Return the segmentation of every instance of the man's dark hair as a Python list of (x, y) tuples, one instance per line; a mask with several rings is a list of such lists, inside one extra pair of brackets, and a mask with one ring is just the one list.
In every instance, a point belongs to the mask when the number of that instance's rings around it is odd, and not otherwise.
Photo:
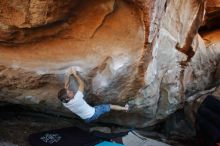
[(66, 89), (62, 88), (64, 89), (61, 89), (58, 93), (58, 99), (62, 102), (67, 103), (69, 101), (68, 98)]

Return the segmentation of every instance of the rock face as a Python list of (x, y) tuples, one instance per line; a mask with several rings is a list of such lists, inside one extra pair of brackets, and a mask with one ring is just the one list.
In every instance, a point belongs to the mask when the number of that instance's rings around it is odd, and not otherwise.
[[(1, 21), (0, 22), (0, 41), (8, 43), (13, 42), (27, 42), (24, 40), (26, 37), (30, 38), (30, 37), (34, 31), (33, 27), (34, 28), (39, 27), (43, 27), (55, 22), (59, 23), (60, 22), (67, 19), (68, 18), (73, 15), (72, 10), (73, 8), (77, 6), (78, 2), (77, 0), (68, 0), (64, 2), (62, 2), (58, 0), (52, 0), (48, 1), (44, 0), (33, 0), (29, 1), (25, 0), (17, 1), (10, 1), (4, 0), (0, 2), (0, 11), (1, 9), (0, 17)], [(50, 35), (54, 34), (57, 32), (52, 33), (52, 31)], [(45, 36), (45, 34), (40, 36), (39, 37)]]
[(212, 29), (218, 27), (219, 27), (220, 23), (219, 21), (220, 15), (220, 1), (216, 0), (209, 0), (207, 1), (206, 10), (206, 14), (204, 23), (207, 25), (205, 25), (208, 29)]
[[(206, 4), (206, 0), (182, 0), (157, 0), (151, 1), (145, 0), (122, 1), (122, 0), (66, 1), (62, 3), (58, 1), (44, 1), (40, 0), (16, 1), (1, 1), (0, 28), (0, 100), (18, 104), (24, 104), (41, 111), (73, 116), (70, 112), (63, 108), (57, 98), (57, 92), (63, 85), (64, 74), (69, 67), (75, 67), (86, 83), (86, 100), (91, 104), (109, 103), (123, 105), (128, 102), (132, 107), (132, 111), (128, 113), (120, 112), (112, 112), (99, 120), (106, 122), (135, 127), (145, 127), (154, 125), (179, 109), (184, 108), (184, 104), (191, 97), (202, 91), (218, 85), (219, 81), (220, 39), (219, 31), (216, 26), (210, 32), (208, 28), (210, 7), (219, 7), (217, 2), (213, 1), (212, 6)], [(201, 34), (197, 33), (200, 27), (204, 27)]]

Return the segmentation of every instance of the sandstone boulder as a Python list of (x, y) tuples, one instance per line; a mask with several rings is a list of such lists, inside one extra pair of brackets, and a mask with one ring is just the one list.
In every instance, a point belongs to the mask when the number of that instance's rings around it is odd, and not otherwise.
[[(122, 105), (129, 103), (132, 107), (131, 112), (112, 112), (99, 120), (103, 122), (114, 123), (121, 125), (136, 127), (144, 127), (151, 126), (163, 120), (178, 109), (183, 108), (188, 99), (199, 92), (218, 85), (219, 77), (219, 65), (220, 55), (218, 31), (198, 33), (199, 28), (203, 25), (206, 7), (205, 0), (198, 1), (194, 0), (163, 0), (145, 1), (141, 0), (125, 1), (119, 0), (69, 1), (62, 3), (55, 1), (43, 1), (35, 0), (28, 2), (24, 1), (16, 5), (17, 1), (1, 1), (0, 7), (8, 8), (0, 16), (0, 38), (1, 42), (0, 47), (0, 100), (13, 103), (27, 105), (36, 110), (73, 117), (73, 114), (64, 109), (57, 98), (57, 91), (62, 88), (64, 75), (67, 69), (72, 66), (76, 68), (86, 83), (87, 101), (91, 104), (109, 103)], [(19, 16), (18, 20), (11, 19)], [(11, 25), (17, 27), (12, 29)]]

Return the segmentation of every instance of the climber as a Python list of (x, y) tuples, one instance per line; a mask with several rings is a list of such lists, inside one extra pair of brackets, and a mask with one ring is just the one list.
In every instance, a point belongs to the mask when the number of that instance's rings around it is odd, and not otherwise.
[[(110, 110), (127, 111), (129, 110), (129, 107), (127, 103), (124, 107), (117, 105), (108, 104), (104, 104), (98, 105), (93, 107), (88, 104), (87, 103), (83, 98), (84, 96), (84, 83), (80, 77), (78, 75), (75, 69), (73, 68), (71, 68), (68, 72), (68, 77), (65, 82), (64, 88), (59, 91), (58, 94), (58, 99), (62, 102), (64, 106), (77, 115), (81, 118), (87, 123), (91, 122), (97, 119), (102, 115), (106, 113), (110, 112)], [(77, 81), (78, 85), (78, 91), (76, 92), (74, 92), (72, 88), (70, 86), (70, 76), (73, 75)]]

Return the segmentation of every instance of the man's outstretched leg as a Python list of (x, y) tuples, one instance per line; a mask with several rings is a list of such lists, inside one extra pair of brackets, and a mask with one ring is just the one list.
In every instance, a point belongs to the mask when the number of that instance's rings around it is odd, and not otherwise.
[(114, 105), (110, 104), (110, 109), (113, 110), (124, 111), (128, 111), (129, 109), (129, 105), (127, 104), (123, 107), (124, 106)]
[(100, 104), (102, 105), (95, 106), (95, 114), (90, 118), (84, 120), (86, 121), (84, 122), (89, 123), (97, 119), (102, 115), (111, 111), (111, 110), (124, 111), (128, 111), (129, 109), (129, 107), (127, 103), (124, 107), (118, 105), (104, 104)]

